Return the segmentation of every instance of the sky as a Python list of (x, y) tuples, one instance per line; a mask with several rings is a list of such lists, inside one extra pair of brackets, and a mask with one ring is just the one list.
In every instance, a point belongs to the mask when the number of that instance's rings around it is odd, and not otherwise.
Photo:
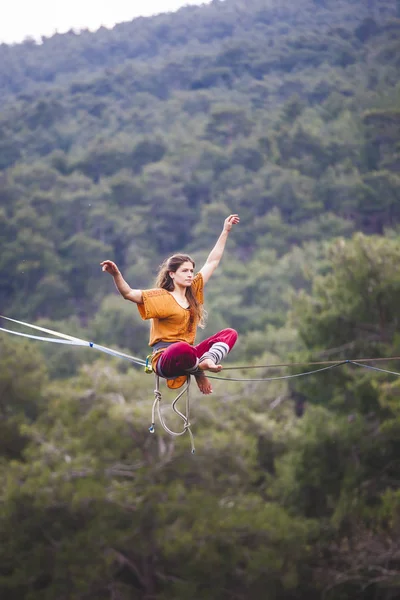
[(197, 5), (207, 3), (211, 0), (10, 0), (0, 0), (0, 43), (4, 42), (9, 44), (22, 41), (28, 37), (40, 40), (42, 35), (48, 37), (56, 32), (63, 33), (71, 29), (78, 30), (87, 28), (94, 31), (103, 25), (110, 28), (116, 24), (125, 21), (129, 21), (138, 16), (148, 16), (164, 12), (176, 11), (181, 7), (187, 5)]

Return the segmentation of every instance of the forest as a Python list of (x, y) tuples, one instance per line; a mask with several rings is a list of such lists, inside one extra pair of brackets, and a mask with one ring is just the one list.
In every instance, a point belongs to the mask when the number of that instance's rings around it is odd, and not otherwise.
[[(400, 0), (214, 0), (208, 4), (119, 24), (112, 28), (68, 33), (12, 45), (0, 44), (0, 314), (146, 358), (149, 328), (132, 303), (123, 301), (99, 262), (115, 260), (132, 288), (153, 288), (159, 264), (173, 252), (189, 252), (200, 269), (230, 213), (239, 213), (241, 221), (229, 237), (223, 260), (206, 288), (207, 327), (198, 334), (198, 341), (225, 327), (235, 327), (240, 337), (222, 372), (228, 380), (214, 380), (210, 398), (192, 389), (191, 422), (197, 448), (192, 456), (188, 436), (172, 438), (157, 425), (155, 435), (149, 435), (154, 378), (128, 362), (89, 349), (24, 340), (0, 331), (0, 599), (4, 600), (398, 600), (400, 594), (400, 19)], [(168, 407), (174, 393), (163, 388), (165, 418), (171, 427), (180, 427)], [(334, 367), (303, 377), (297, 375), (317, 368), (306, 363), (327, 362)]]

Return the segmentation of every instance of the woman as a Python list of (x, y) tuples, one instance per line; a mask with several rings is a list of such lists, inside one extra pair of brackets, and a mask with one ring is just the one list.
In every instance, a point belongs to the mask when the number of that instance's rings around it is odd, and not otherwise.
[(219, 364), (233, 347), (237, 339), (237, 332), (232, 329), (226, 329), (194, 346), (197, 325), (204, 326), (203, 301), (203, 287), (211, 276), (221, 260), (229, 233), (234, 225), (239, 223), (238, 214), (232, 214), (225, 220), (222, 232), (217, 242), (200, 271), (194, 276), (195, 264), (191, 257), (183, 254), (177, 254), (164, 261), (160, 268), (156, 283), (156, 288), (148, 290), (132, 289), (125, 280), (114, 262), (108, 260), (101, 262), (102, 270), (111, 274), (118, 290), (124, 298), (136, 303), (142, 319), (152, 319), (149, 345), (153, 348), (152, 363), (154, 371), (167, 380), (168, 387), (175, 388), (179, 387), (185, 382), (188, 375), (194, 375), (198, 386), (202, 393), (209, 395), (212, 391), (211, 383), (205, 375), (205, 371), (219, 372), (223, 367)]

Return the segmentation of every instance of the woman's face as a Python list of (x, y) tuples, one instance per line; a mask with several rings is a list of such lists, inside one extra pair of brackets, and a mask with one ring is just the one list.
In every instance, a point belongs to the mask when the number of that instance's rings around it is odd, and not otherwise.
[(177, 270), (176, 272), (170, 272), (170, 275), (174, 282), (175, 286), (188, 287), (192, 284), (194, 273), (194, 268), (193, 264), (189, 261), (185, 261)]

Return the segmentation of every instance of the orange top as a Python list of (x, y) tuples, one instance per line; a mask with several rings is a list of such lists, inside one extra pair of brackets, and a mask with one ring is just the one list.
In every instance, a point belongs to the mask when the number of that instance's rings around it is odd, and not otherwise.
[[(170, 342), (184, 341), (193, 344), (195, 340), (198, 319), (193, 315), (191, 310), (182, 308), (171, 293), (162, 288), (156, 288), (142, 291), (143, 302), (136, 305), (143, 320), (152, 319), (150, 333), (149, 345), (152, 346), (159, 341)], [(191, 288), (197, 300), (200, 304), (204, 303), (203, 291), (204, 281), (201, 273), (197, 273), (192, 282)]]

